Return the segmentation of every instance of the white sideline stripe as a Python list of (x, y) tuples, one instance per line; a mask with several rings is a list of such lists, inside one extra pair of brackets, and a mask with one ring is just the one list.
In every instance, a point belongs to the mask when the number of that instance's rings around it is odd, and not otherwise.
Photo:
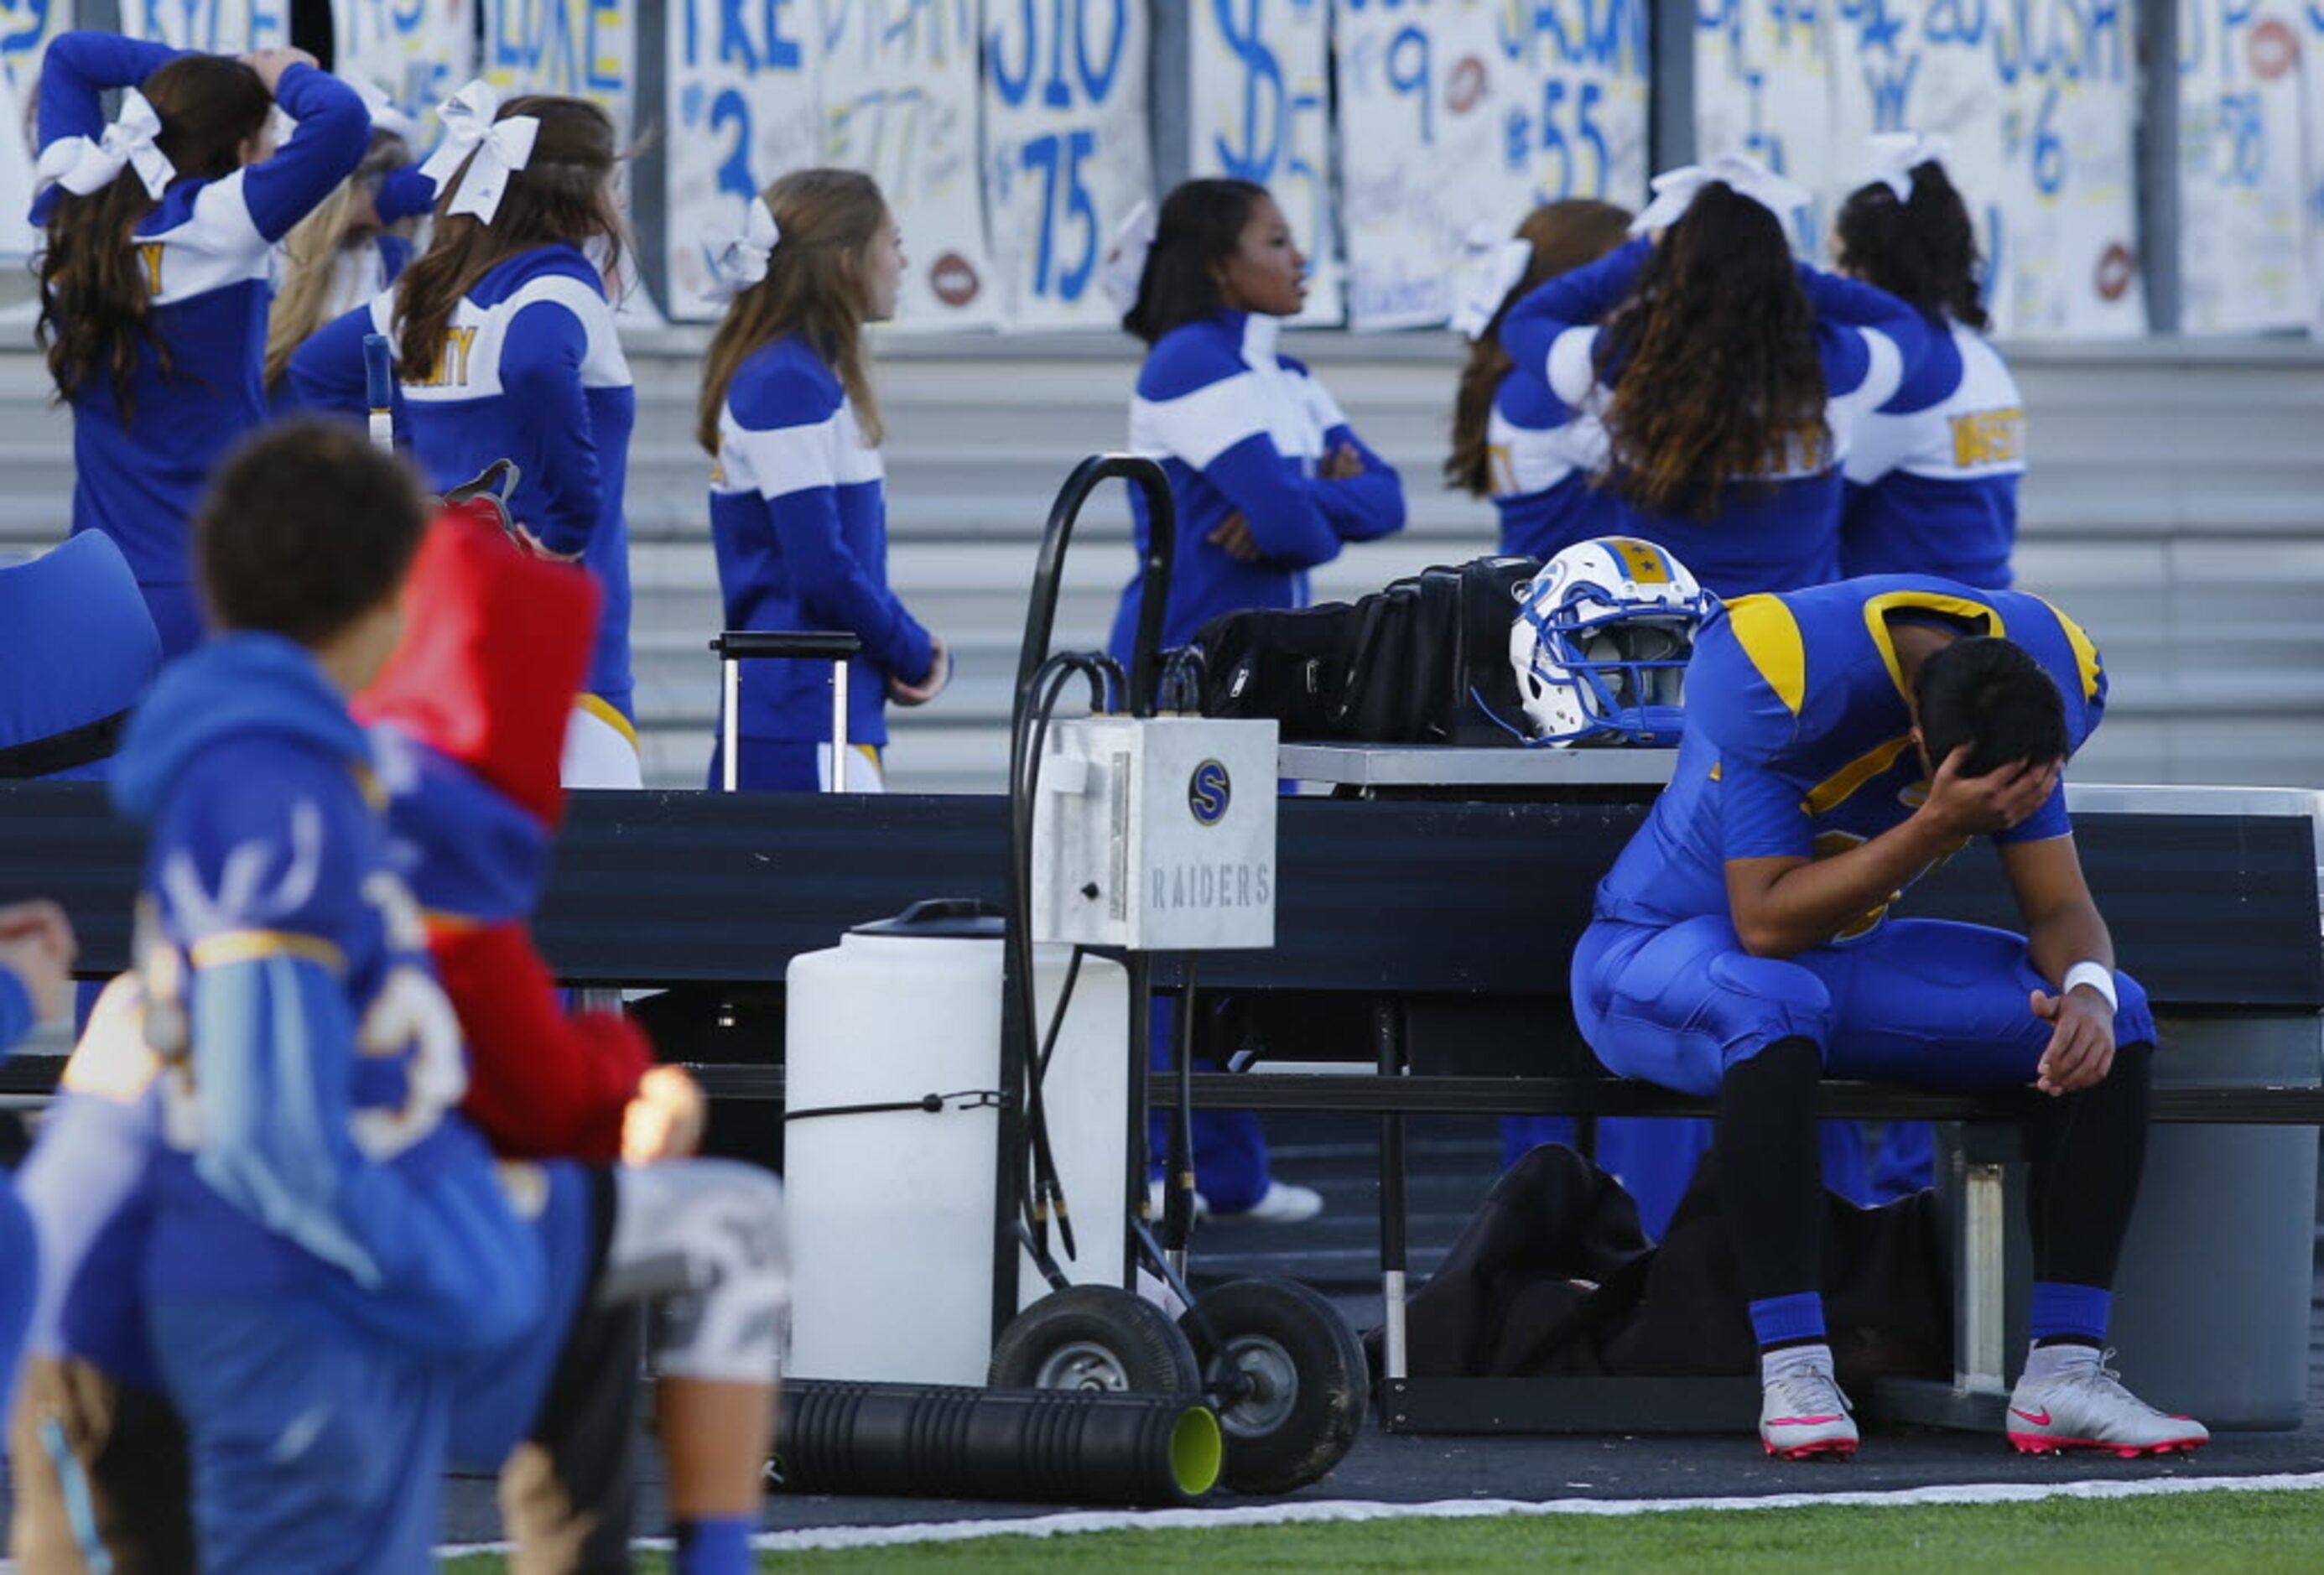
[[(761, 1534), (751, 1541), (755, 1551), (823, 1551), (971, 1541), (1000, 1536), (1043, 1537), (1121, 1530), (1153, 1531), (1412, 1519), (1462, 1520), (1502, 1516), (1564, 1515), (1611, 1517), (1675, 1512), (2024, 1503), (2062, 1498), (2103, 1500), (2209, 1492), (2324, 1490), (2324, 1472), (2254, 1476), (2025, 1484), (2005, 1482), (1934, 1486), (1898, 1490), (1654, 1499), (1455, 1500), (1406, 1504), (1351, 1501), (1298, 1502), (1213, 1510), (1183, 1509), (1066, 1513), (1027, 1517), (872, 1526), (832, 1526)], [(445, 1546), (437, 1551), (443, 1557), (509, 1554), (513, 1544), (495, 1543)], [(674, 1545), (669, 1539), (641, 1539), (632, 1548), (668, 1551)]]

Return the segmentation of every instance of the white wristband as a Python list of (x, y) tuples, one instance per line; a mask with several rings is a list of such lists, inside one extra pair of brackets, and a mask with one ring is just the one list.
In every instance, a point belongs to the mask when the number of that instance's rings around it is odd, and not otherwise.
[(2061, 993), (2070, 993), (2078, 987), (2088, 986), (2104, 997), (2110, 1009), (2119, 1009), (2119, 1000), (2112, 970), (2104, 964), (2086, 959), (2070, 967), (2064, 977)]

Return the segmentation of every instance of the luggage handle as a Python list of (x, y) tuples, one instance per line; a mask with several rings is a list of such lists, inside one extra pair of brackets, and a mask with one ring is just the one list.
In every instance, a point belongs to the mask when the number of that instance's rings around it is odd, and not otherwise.
[(708, 648), (721, 658), (723, 697), (722, 736), (722, 788), (730, 794), (738, 788), (740, 668), (742, 661), (757, 659), (825, 659), (833, 663), (832, 792), (845, 792), (849, 689), (848, 661), (861, 651), (862, 642), (858, 636), (842, 631), (728, 631), (710, 640)]

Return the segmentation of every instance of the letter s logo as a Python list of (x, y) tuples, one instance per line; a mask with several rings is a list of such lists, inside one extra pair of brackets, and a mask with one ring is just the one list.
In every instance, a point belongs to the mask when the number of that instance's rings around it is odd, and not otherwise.
[(1189, 806), (1195, 821), (1204, 826), (1215, 826), (1224, 818), (1231, 802), (1231, 789), (1229, 774), (1222, 763), (1213, 759), (1204, 760), (1194, 770), (1190, 778), (1188, 789)]

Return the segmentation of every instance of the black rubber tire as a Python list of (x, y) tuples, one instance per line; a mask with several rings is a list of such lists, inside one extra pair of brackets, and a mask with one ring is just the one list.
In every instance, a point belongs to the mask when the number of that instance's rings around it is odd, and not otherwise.
[(1185, 1336), (1161, 1308), (1114, 1285), (1075, 1285), (1044, 1297), (1011, 1320), (995, 1344), (987, 1376), (991, 1387), (1018, 1389), (1104, 1390), (1144, 1394), (1195, 1394), (1201, 1390), (1200, 1368)]
[[(1231, 1282), (1204, 1295), (1180, 1322), (1201, 1363), (1226, 1439), (1222, 1482), (1236, 1492), (1256, 1495), (1288, 1493), (1326, 1477), (1352, 1448), (1366, 1418), (1370, 1376), (1362, 1347), (1351, 1327), (1326, 1298), (1304, 1285), (1286, 1279), (1259, 1278)], [(1213, 1359), (1222, 1352), (1259, 1386), (1256, 1393), (1228, 1400), (1213, 1386)]]

